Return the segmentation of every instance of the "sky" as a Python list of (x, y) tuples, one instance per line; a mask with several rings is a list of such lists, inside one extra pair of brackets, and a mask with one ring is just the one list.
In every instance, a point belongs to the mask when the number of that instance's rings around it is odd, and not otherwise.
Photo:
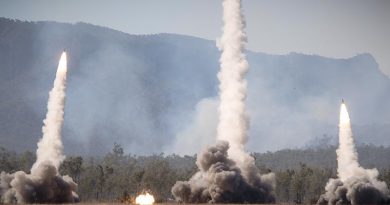
[[(243, 8), (247, 23), (248, 49), (255, 51), (273, 54), (286, 54), (292, 52), (321, 55), (336, 58), (347, 58), (362, 53), (370, 53), (374, 56), (383, 72), (390, 77), (390, 0), (247, 0), (243, 0)], [(42, 21), (46, 20), (71, 23), (84, 22), (108, 27), (128, 33), (136, 34), (174, 33), (194, 36), (212, 40), (216, 40), (221, 35), (222, 19), (221, 0), (81, 0), (0, 0), (0, 16), (15, 19), (33, 21)]]

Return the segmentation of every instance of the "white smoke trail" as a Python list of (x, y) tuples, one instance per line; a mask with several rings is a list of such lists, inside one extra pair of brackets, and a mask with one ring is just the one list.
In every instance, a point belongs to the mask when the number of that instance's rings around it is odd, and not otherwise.
[(46, 119), (42, 122), (44, 122), (44, 126), (42, 128), (43, 135), (41, 139), (38, 144), (37, 155), (37, 159), (32, 167), (31, 172), (34, 173), (39, 165), (46, 161), (50, 162), (58, 169), (61, 163), (65, 158), (63, 154), (63, 146), (61, 136), (61, 131), (63, 123), (64, 110), (65, 96), (66, 82), (67, 70), (67, 57), (65, 52), (63, 52), (60, 59), (57, 70), (53, 88), (50, 92), (48, 101)]
[(365, 169), (358, 164), (358, 155), (355, 147), (351, 125), (349, 116), (346, 105), (343, 102), (340, 109), (339, 136), (339, 148), (336, 150), (338, 167), (337, 168), (338, 179), (329, 179), (329, 180), (325, 188), (326, 193), (322, 195), (316, 204), (386, 204), (390, 203), (389, 191), (386, 183), (378, 180), (379, 173), (377, 169)]
[(217, 130), (217, 139), (229, 142), (230, 148), (228, 152), (231, 159), (236, 162), (237, 166), (242, 170), (244, 177), (249, 178), (258, 171), (255, 167), (254, 160), (245, 150), (245, 145), (247, 141), (247, 134), (249, 119), (245, 112), (246, 107), (245, 103), (247, 92), (247, 83), (245, 79), (245, 75), (248, 69), (248, 64), (244, 52), (247, 39), (244, 31), (245, 25), (245, 21), (241, 11), (241, 0), (223, 0), (223, 20), (224, 24), (223, 31), (219, 46), (222, 51), (220, 59), (221, 68), (218, 74), (220, 94), (219, 117), (219, 122)]
[(59, 175), (58, 169), (65, 157), (63, 154), (63, 147), (61, 137), (61, 131), (63, 122), (65, 95), (67, 64), (65, 51), (62, 55), (59, 63), (53, 88), (49, 94), (48, 109), (42, 130), (44, 135), (38, 144), (36, 161), (31, 169), (31, 174), (20, 171), (10, 174), (3, 172), (0, 175), (0, 189), (1, 201), (7, 204), (14, 203), (53, 203), (78, 202), (79, 199), (76, 193), (77, 185), (71, 177)]
[(337, 155), (337, 160), (338, 166), (337, 170), (339, 179), (344, 182), (349, 178), (353, 176), (360, 175), (364, 175), (365, 170), (359, 166), (358, 159), (358, 155), (355, 147), (350, 121), (349, 115), (345, 104), (342, 102), (340, 110), (339, 133), (339, 147), (336, 151)]
[(219, 118), (219, 123), (217, 129), (217, 143), (209, 147), (199, 154), (197, 158), (197, 164), (199, 171), (188, 181), (177, 181), (172, 188), (172, 193), (177, 201), (188, 203), (275, 203), (275, 198), (274, 192), (275, 186), (275, 175), (271, 173), (261, 176), (255, 164), (254, 158), (249, 155), (245, 150), (245, 145), (247, 141), (248, 118), (245, 112), (245, 104), (247, 89), (247, 84), (244, 77), (248, 69), (248, 64), (244, 52), (246, 40), (246, 35), (244, 31), (245, 23), (241, 11), (241, 0), (223, 0), (223, 19), (224, 23), (223, 34), (218, 45), (222, 52), (220, 59), (221, 68), (218, 76), (220, 83), (219, 87), (220, 91)]

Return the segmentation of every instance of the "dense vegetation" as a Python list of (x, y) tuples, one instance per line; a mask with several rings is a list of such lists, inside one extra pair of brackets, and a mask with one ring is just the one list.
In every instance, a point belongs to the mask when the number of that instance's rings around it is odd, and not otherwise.
[[(126, 201), (134, 199), (136, 195), (144, 190), (149, 190), (155, 195), (158, 201), (169, 201), (172, 197), (170, 191), (173, 184), (178, 180), (188, 179), (196, 171), (195, 156), (161, 155), (143, 156), (125, 155), (121, 145), (115, 144), (111, 152), (102, 157), (87, 157), (75, 156), (67, 157), (60, 169), (61, 174), (70, 175), (79, 185), (78, 193), (83, 201)], [(278, 202), (311, 203), (315, 202), (323, 191), (326, 183), (330, 177), (335, 177), (335, 168), (336, 164), (334, 151), (334, 147), (328, 147), (323, 149), (289, 150), (284, 150), (273, 153), (254, 154), (261, 172), (265, 173), (271, 171), (275, 172), (277, 185), (276, 192)], [(361, 163), (379, 167), (382, 179), (388, 184), (390, 183), (390, 160), (383, 155), (390, 153), (390, 148), (367, 146), (359, 147)], [(35, 160), (34, 154), (30, 152), (16, 153), (0, 148), (0, 171), (13, 172), (20, 170), (28, 171)]]

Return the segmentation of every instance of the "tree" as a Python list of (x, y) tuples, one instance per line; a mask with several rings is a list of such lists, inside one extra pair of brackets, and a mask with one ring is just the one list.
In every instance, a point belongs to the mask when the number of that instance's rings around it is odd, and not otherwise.
[(2, 171), (9, 172), (13, 172), (18, 171), (18, 160), (16, 154), (16, 153), (10, 151), (5, 149), (5, 148), (0, 147), (0, 172)]
[(305, 203), (307, 200), (307, 191), (309, 188), (309, 182), (308, 178), (313, 174), (313, 170), (305, 165), (307, 164), (300, 163), (300, 167), (299, 171), (295, 172), (295, 173), (292, 178), (291, 185), (292, 191), (294, 195), (294, 203), (299, 203), (297, 204)]
[(154, 159), (148, 163), (145, 167), (145, 171), (142, 177), (142, 183), (140, 188), (144, 190), (150, 190), (155, 196), (157, 202), (166, 201), (171, 195), (170, 191), (177, 179), (177, 176), (174, 170), (172, 170), (167, 161), (160, 156), (154, 156)]
[(83, 162), (83, 158), (80, 156), (76, 156), (78, 157), (69, 157), (64, 161), (60, 167), (60, 172), (64, 175), (68, 175), (74, 179), (76, 183), (78, 183), (80, 179), (80, 175), (83, 170), (83, 166), (82, 168)]
[(22, 170), (26, 172), (26, 173), (29, 172), (32, 166), (36, 160), (36, 155), (30, 151), (27, 151), (23, 153), (19, 156), (19, 161), (18, 165), (21, 171)]
[(281, 202), (290, 202), (290, 196), (291, 182), (292, 178), (295, 174), (295, 171), (289, 169), (285, 171), (280, 171), (276, 173), (276, 188), (277, 200)]

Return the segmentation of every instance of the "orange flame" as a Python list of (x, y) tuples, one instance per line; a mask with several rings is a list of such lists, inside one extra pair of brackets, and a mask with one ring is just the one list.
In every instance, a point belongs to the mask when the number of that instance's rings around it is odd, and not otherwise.
[(143, 205), (152, 205), (155, 201), (154, 197), (152, 197), (154, 196), (148, 193), (144, 193), (146, 194), (141, 194), (137, 196), (135, 200), (136, 204)]

